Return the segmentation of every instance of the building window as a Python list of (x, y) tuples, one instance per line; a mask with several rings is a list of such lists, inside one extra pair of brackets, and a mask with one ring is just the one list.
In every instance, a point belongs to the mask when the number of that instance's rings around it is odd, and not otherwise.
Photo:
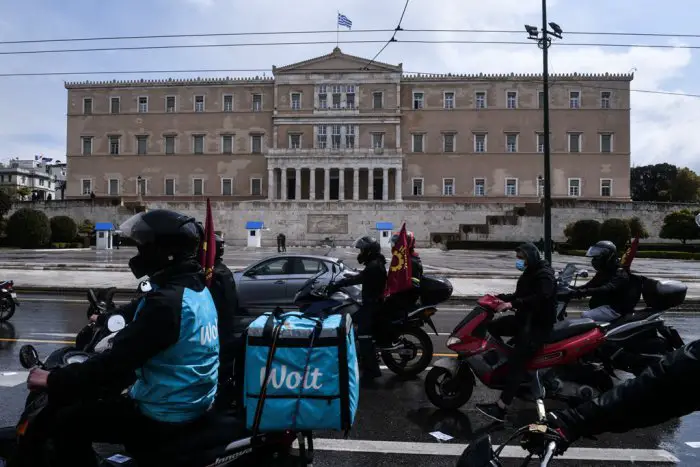
[(148, 97), (143, 96), (138, 98), (138, 112), (141, 113), (147, 113), (148, 111)]
[(82, 137), (82, 155), (83, 155), (87, 156), (92, 154), (93, 138), (94, 137)]
[(544, 91), (538, 91), (538, 108), (543, 109), (545, 105), (545, 95)]
[(340, 85), (333, 85), (331, 86), (332, 94), (331, 92), (332, 102), (332, 108), (335, 109), (340, 109), (341, 105), (342, 89)]
[(600, 153), (609, 153), (613, 152), (613, 135), (609, 133), (600, 134)]
[(232, 196), (233, 194), (233, 180), (230, 178), (222, 178), (221, 187), (221, 194), (224, 196)]
[(251, 178), (250, 181), (250, 192), (252, 196), (261, 196), (262, 194), (262, 179), (260, 178)]
[(172, 113), (176, 112), (176, 96), (167, 96), (166, 99), (166, 112), (168, 113)]
[(204, 184), (204, 180), (200, 178), (194, 178), (193, 181), (193, 195), (197, 195), (199, 196), (203, 195)]
[(455, 105), (455, 93), (453, 92), (445, 92), (444, 95), (444, 108), (447, 109), (454, 109)]
[(443, 178), (443, 187), (442, 192), (443, 196), (450, 196), (454, 195), (454, 186), (455, 182), (454, 178)]
[(517, 91), (507, 91), (507, 108), (510, 109), (515, 109), (517, 108), (518, 100), (518, 96)]
[(146, 196), (148, 192), (147, 188), (148, 182), (148, 180), (144, 178), (139, 177), (138, 179), (137, 177), (137, 194), (140, 196)]
[(320, 85), (319, 88), (318, 92), (318, 96), (319, 108), (322, 109), (327, 109), (328, 107), (327, 92), (327, 85)]
[(487, 148), (487, 135), (485, 134), (475, 134), (474, 137), (474, 152), (478, 153), (482, 153), (486, 152)]
[(375, 149), (379, 149), (383, 148), (383, 146), (384, 138), (383, 140), (384, 134), (382, 133), (372, 133), (372, 147)]
[(424, 107), (424, 93), (422, 92), (413, 92), (413, 109), (416, 110), (423, 109)]
[(544, 196), (544, 188), (545, 186), (544, 181), (544, 177), (540, 175), (537, 179), (537, 194), (540, 198)]
[(290, 133), (289, 136), (289, 148), (292, 149), (300, 149), (301, 147), (301, 134), (299, 133)]
[(234, 135), (222, 135), (222, 153), (225, 154), (232, 154), (233, 152)]
[(346, 125), (345, 129), (346, 133), (346, 148), (349, 149), (354, 149), (355, 147), (355, 126), (353, 125)]
[(120, 98), (118, 97), (111, 97), (110, 100), (110, 113), (113, 114), (119, 114), (120, 112)]
[(569, 105), (571, 109), (576, 109), (580, 108), (580, 91), (570, 91), (569, 94)]
[(93, 102), (92, 98), (84, 98), (83, 101), (83, 114), (87, 115), (91, 115), (93, 112)]
[(322, 149), (323, 149), (327, 148), (327, 127), (325, 126), (318, 126), (317, 129), (317, 148)]
[(232, 112), (233, 110), (233, 95), (224, 95), (223, 98), (223, 111), (226, 112)]
[(119, 194), (119, 180), (117, 179), (109, 179), (108, 186), (108, 194), (114, 196)]
[(505, 183), (505, 195), (508, 196), (517, 196), (518, 194), (518, 179), (516, 178), (506, 178)]
[(568, 195), (572, 197), (579, 197), (581, 193), (581, 179), (579, 178), (572, 178), (568, 179)]
[(573, 153), (577, 153), (581, 152), (581, 133), (569, 133), (568, 138), (569, 152)]
[(39, 182), (39, 186), (44, 186), (44, 179), (39, 179), (38, 184)]
[(262, 135), (251, 135), (251, 152), (255, 154), (259, 154), (262, 153)]
[(332, 149), (340, 149), (341, 145), (341, 125), (337, 124), (333, 124), (335, 125), (331, 125), (331, 145)]
[(612, 179), (601, 179), (600, 182), (600, 196), (603, 197), (611, 197), (612, 195)]
[(201, 95), (197, 95), (196, 97), (195, 95), (195, 103), (194, 108), (195, 112), (204, 112), (205, 110), (205, 96)]
[(165, 138), (165, 154), (167, 155), (171, 155), (175, 154), (175, 145), (176, 137), (172, 135), (167, 135), (163, 138)]
[(199, 155), (203, 154), (204, 152), (204, 135), (193, 135), (193, 153)]
[(475, 93), (475, 100), (476, 108), (479, 109), (483, 109), (487, 107), (486, 91), (479, 91)]
[(263, 99), (262, 94), (255, 93), (252, 97), (252, 110), (256, 112), (258, 112), (262, 111), (263, 105)]
[(354, 109), (356, 108), (355, 99), (355, 86), (353, 85), (347, 85), (346, 88), (346, 93), (345, 98), (346, 104), (346, 108), (350, 109)]
[(451, 153), (455, 152), (455, 134), (453, 133), (447, 133), (443, 134), (443, 151), (447, 153)]
[(600, 108), (603, 109), (609, 109), (611, 106), (611, 92), (609, 91), (603, 91), (601, 92), (600, 101)]
[(147, 154), (148, 140), (148, 136), (142, 135), (140, 135), (136, 137), (137, 141), (137, 154), (139, 155), (143, 155)]
[(301, 108), (301, 93), (292, 93), (291, 96), (291, 106), (292, 110), (300, 110)]
[(109, 154), (112, 155), (119, 155), (120, 153), (120, 136), (109, 136)]
[(85, 195), (90, 195), (92, 192), (92, 180), (90, 179), (83, 179), (81, 180), (81, 184), (82, 194)]
[(474, 181), (474, 196), (485, 196), (486, 193), (485, 188), (485, 179), (483, 178), (475, 178)]
[(373, 92), (373, 109), (382, 109), (383, 107), (383, 92), (377, 91), (378, 92)]
[(423, 196), (424, 192), (424, 187), (423, 189), (424, 181), (422, 178), (413, 178), (412, 181), (412, 192), (413, 196)]
[(165, 195), (170, 196), (174, 196), (175, 194), (175, 179), (171, 178), (166, 178), (165, 181)]
[(413, 134), (412, 137), (412, 152), (421, 153), (425, 152), (424, 151), (424, 134)]
[(510, 153), (518, 152), (518, 134), (516, 133), (506, 134), (506, 151)]
[(542, 153), (544, 153), (544, 148), (545, 144), (544, 133), (536, 133), (536, 138), (537, 152)]

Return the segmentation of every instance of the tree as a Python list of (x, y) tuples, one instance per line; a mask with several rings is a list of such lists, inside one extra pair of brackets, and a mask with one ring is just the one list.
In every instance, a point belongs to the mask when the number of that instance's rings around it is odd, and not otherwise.
[(602, 240), (608, 240), (614, 243), (619, 252), (623, 250), (631, 237), (631, 229), (628, 221), (616, 218), (611, 218), (604, 221), (600, 229), (600, 236)]
[(564, 234), (567, 238), (568, 243), (575, 249), (586, 249), (594, 243), (600, 240), (601, 223), (595, 220), (587, 219), (583, 219), (567, 225), (564, 231)]
[(660, 202), (694, 202), (698, 200), (700, 189), (700, 177), (688, 168), (680, 168), (672, 164), (665, 163), (652, 165), (633, 167), (630, 173), (630, 185), (632, 199), (636, 201)]
[(697, 214), (687, 209), (684, 209), (667, 215), (664, 219), (664, 223), (660, 232), (660, 237), (667, 239), (675, 239), (679, 240), (684, 244), (689, 240), (693, 240), (700, 239), (700, 230), (694, 221)]
[(37, 248), (45, 246), (50, 242), (51, 236), (51, 231), (49, 219), (43, 212), (27, 208), (22, 208), (13, 213), (7, 222), (6, 231), (9, 243), (14, 246), (22, 248)]
[(4, 216), (9, 212), (12, 207), (12, 200), (10, 196), (4, 191), (0, 189), (0, 219)]
[(26, 197), (31, 196), (32, 192), (31, 188), (25, 186), (21, 186), (16, 189), (16, 193), (18, 197), (23, 201)]
[(93, 233), (95, 228), (95, 224), (90, 220), (86, 219), (82, 221), (82, 223), (78, 226), (78, 230), (81, 235), (85, 235), (89, 236)]
[(678, 172), (671, 188), (671, 201), (682, 202), (694, 202), (698, 201), (700, 190), (700, 178), (695, 172), (688, 168), (681, 168)]
[(78, 227), (73, 219), (67, 216), (55, 216), (50, 219), (50, 223), (53, 242), (62, 243), (69, 243), (74, 241), (77, 235)]
[(630, 230), (630, 234), (631, 238), (637, 238), (644, 239), (649, 238), (650, 235), (640, 218), (636, 217), (633, 217), (627, 220)]

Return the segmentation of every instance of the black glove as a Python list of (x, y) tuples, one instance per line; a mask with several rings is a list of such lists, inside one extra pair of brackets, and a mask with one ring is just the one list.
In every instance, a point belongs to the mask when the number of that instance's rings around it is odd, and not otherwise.
[(522, 447), (530, 452), (542, 452), (550, 441), (554, 441), (556, 445), (555, 455), (560, 455), (564, 453), (572, 443), (578, 439), (578, 435), (576, 435), (574, 430), (566, 424), (562, 418), (558, 416), (556, 412), (549, 412), (546, 417), (547, 419), (546, 424), (549, 428), (546, 433), (534, 431), (530, 431), (522, 438), (521, 443)]

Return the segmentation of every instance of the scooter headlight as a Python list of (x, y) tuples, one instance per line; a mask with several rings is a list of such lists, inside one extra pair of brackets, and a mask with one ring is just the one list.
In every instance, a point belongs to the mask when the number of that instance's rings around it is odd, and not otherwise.
[(447, 341), (446, 346), (448, 347), (462, 343), (461, 339), (460, 339), (457, 337), (449, 337)]

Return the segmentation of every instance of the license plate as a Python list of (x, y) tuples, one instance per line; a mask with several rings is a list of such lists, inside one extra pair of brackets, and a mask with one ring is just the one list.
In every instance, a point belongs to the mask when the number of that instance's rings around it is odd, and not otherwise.
[(13, 292), (10, 294), (13, 299), (16, 298), (17, 298), (17, 294)]

